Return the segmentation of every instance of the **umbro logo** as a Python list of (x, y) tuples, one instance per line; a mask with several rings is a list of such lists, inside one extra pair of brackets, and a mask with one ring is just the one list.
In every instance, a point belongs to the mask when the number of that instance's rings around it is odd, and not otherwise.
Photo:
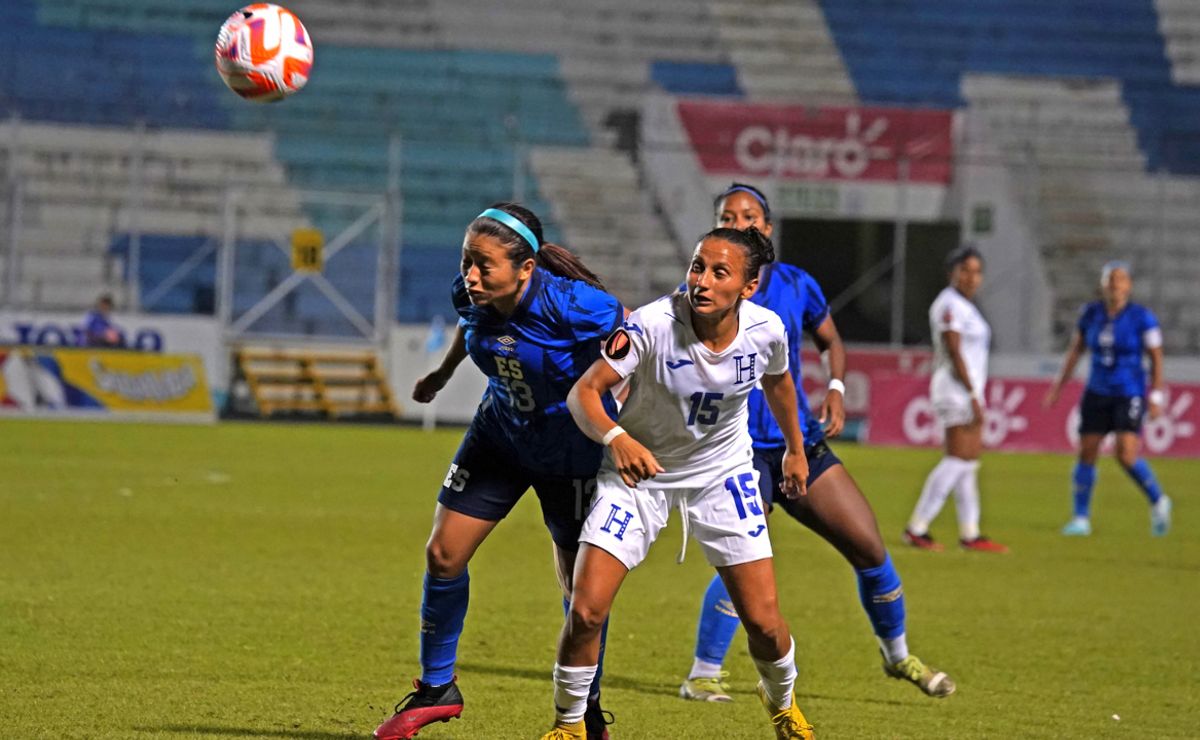
[(688, 365), (694, 365), (694, 361), (686, 359), (680, 359), (682, 360), (670, 361), (666, 362), (667, 367), (672, 370), (676, 370)]
[(501, 346), (500, 349), (503, 351), (511, 351), (515, 349), (516, 339), (511, 336), (505, 335), (497, 338), (497, 340)]

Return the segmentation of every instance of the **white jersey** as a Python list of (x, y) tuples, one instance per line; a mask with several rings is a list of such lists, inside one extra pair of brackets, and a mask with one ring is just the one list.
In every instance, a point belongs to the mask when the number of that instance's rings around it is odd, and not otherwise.
[(952, 287), (947, 287), (941, 291), (931, 306), (929, 312), (934, 350), (934, 367), (931, 379), (931, 394), (936, 402), (939, 396), (966, 392), (957, 375), (941, 336), (944, 331), (954, 331), (960, 335), (960, 353), (965, 364), (972, 389), (981, 395), (986, 384), (991, 334), (990, 327), (977, 306)]
[[(738, 334), (726, 349), (715, 353), (702, 344), (692, 328), (691, 307), (684, 293), (676, 293), (635, 310), (605, 344), (604, 358), (619, 375), (630, 380), (630, 392), (619, 414), (619, 424), (636, 440), (648, 448), (666, 471), (639, 485), (646, 488), (705, 487), (725, 477), (729, 471), (752, 459), (752, 441), (748, 431), (747, 399), (763, 374), (778, 375), (788, 371), (788, 340), (782, 320), (773, 312), (748, 301), (740, 302)], [(610, 452), (606, 454), (602, 470), (615, 471)]]

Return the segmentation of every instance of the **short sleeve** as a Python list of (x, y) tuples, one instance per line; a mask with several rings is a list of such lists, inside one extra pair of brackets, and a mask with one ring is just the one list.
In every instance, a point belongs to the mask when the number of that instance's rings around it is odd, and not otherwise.
[(577, 342), (584, 343), (600, 340), (611, 335), (621, 323), (623, 316), (623, 309), (620, 303), (614, 296), (583, 282), (577, 282), (571, 294), (567, 312), (569, 325)]
[(802, 324), (803, 331), (814, 333), (824, 321), (829, 313), (829, 308), (825, 297), (816, 280), (806, 274), (802, 287), (802, 299), (803, 303)]
[(647, 353), (650, 344), (639, 315), (636, 311), (622, 324), (609, 334), (603, 345), (602, 356), (605, 360), (623, 379), (633, 373)]
[(1089, 310), (1090, 308), (1090, 304), (1085, 304), (1081, 309), (1076, 324), (1076, 328), (1080, 335), (1086, 336)]
[(467, 311), (471, 306), (464, 279), (461, 275), (457, 275), (452, 282), (451, 291), (451, 299), (453, 307), (458, 314), (465, 317)]
[(1149, 349), (1156, 349), (1161, 347), (1163, 342), (1161, 328), (1157, 319), (1153, 312), (1148, 309), (1143, 309), (1142, 316), (1142, 330), (1141, 334), (1144, 348)]
[(781, 375), (789, 370), (789, 348), (786, 330), (781, 321), (777, 319), (770, 323), (772, 336), (769, 342), (770, 357), (763, 372), (768, 375)]
[(939, 335), (945, 331), (963, 332), (966, 324), (966, 317), (962, 307), (956, 300), (943, 300), (936, 303), (933, 308), (933, 318)]

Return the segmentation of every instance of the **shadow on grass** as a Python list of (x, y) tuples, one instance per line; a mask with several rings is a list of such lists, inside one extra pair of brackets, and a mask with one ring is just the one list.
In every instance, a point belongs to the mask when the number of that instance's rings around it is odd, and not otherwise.
[(361, 733), (343, 732), (332, 732), (298, 729), (263, 729), (229, 726), (207, 725), (169, 725), (157, 727), (142, 727), (132, 728), (140, 732), (161, 733), (169, 733), (193, 736), (203, 736), (207, 735), (256, 738), (282, 738), (288, 740), (359, 740), (370, 736), (368, 730)]

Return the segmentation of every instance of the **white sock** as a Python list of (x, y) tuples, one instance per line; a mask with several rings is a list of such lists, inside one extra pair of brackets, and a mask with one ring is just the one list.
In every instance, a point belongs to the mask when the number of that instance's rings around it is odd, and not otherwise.
[(929, 474), (926, 480), (921, 494), (910, 518), (908, 528), (913, 534), (926, 535), (930, 524), (940, 512), (947, 498), (963, 471), (963, 466), (968, 462), (957, 457), (945, 456)]
[(777, 661), (753, 659), (757, 668), (769, 702), (778, 711), (790, 708), (792, 701), (792, 694), (797, 676), (794, 658), (794, 639), (786, 655)]
[(704, 678), (719, 678), (722, 672), (723, 665), (711, 663), (695, 657), (691, 671), (688, 677), (689, 679)]
[(583, 720), (586, 709), (589, 692), (597, 670), (597, 665), (585, 666), (562, 666), (556, 663), (554, 669), (554, 701), (558, 720), (567, 723), (577, 723)]
[(909, 653), (906, 641), (906, 635), (903, 633), (898, 636), (893, 638), (888, 638), (876, 637), (884, 654), (885, 660), (890, 664), (898, 663), (908, 657)]
[(954, 489), (956, 512), (961, 540), (973, 540), (979, 537), (980, 508), (977, 475), (979, 464), (979, 460), (974, 460), (965, 463), (965, 467)]

